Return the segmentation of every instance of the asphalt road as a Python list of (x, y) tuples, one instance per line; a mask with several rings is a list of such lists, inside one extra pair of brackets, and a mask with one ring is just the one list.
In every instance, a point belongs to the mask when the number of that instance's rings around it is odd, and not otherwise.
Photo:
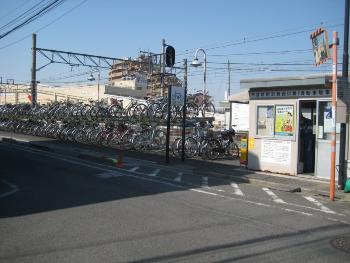
[(332, 242), (340, 237), (350, 237), (350, 229), (347, 217), (334, 207), (324, 206), (319, 203), (312, 203), (303, 196), (289, 193), (275, 193), (257, 186), (232, 184), (225, 181), (209, 179), (205, 177), (192, 176), (169, 170), (164, 171), (154, 166), (143, 166), (141, 162), (122, 170), (115, 170), (109, 167), (64, 156), (21, 147), (5, 143), (0, 143), (0, 262), (266, 262), (348, 262), (349, 252), (333, 247)]

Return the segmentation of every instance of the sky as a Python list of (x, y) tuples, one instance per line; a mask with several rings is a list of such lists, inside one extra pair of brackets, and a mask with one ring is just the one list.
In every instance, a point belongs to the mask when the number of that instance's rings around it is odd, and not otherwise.
[[(140, 51), (161, 52), (161, 39), (176, 49), (176, 66), (182, 66), (184, 59), (188, 59), (189, 63), (193, 60), (196, 49), (201, 47), (205, 50), (207, 62), (207, 89), (214, 98), (216, 103), (224, 98), (224, 94), (228, 89), (228, 60), (231, 68), (231, 94), (239, 91), (239, 82), (243, 79), (318, 74), (331, 72), (331, 62), (315, 68), (313, 57), (310, 33), (320, 27), (327, 29), (331, 38), (331, 31), (339, 31), (339, 59), (342, 55), (344, 12), (344, 0), (244, 0), (180, 0), (176, 1), (162, 0), (130, 0), (126, 1), (110, 0), (65, 0), (62, 4), (50, 12), (29, 24), (0, 39), (0, 76), (3, 80), (14, 79), (15, 83), (29, 83), (31, 78), (31, 33), (37, 33), (37, 47), (120, 58), (131, 57), (135, 59)], [(65, 85), (69, 82), (74, 83), (84, 83), (91, 72), (88, 68), (51, 64), (37, 72), (37, 80), (46, 85)], [(0, 0), (0, 36), (12, 27), (3, 27), (10, 21), (41, 1), (47, 2), (51, 0)], [(203, 67), (195, 68), (189, 66), (188, 77), (188, 89), (190, 93), (203, 88)], [(108, 70), (101, 72), (102, 83), (107, 82)], [(48, 63), (42, 57), (38, 56), (37, 67)], [(199, 51), (199, 60), (203, 61), (205, 55)], [(184, 76), (179, 72), (179, 79)]]

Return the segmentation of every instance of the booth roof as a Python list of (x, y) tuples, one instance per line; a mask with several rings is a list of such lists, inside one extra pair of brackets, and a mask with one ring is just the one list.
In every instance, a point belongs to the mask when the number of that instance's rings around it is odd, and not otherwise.
[(317, 75), (286, 77), (268, 78), (246, 79), (242, 79), (240, 82), (240, 88), (246, 90), (253, 88), (270, 88), (274, 87), (303, 86), (323, 86), (328, 83), (332, 76), (323, 74), (323, 75), (317, 74)]
[(243, 103), (248, 103), (249, 101), (249, 90), (244, 90), (239, 92), (238, 92), (232, 95), (228, 98), (230, 102)]

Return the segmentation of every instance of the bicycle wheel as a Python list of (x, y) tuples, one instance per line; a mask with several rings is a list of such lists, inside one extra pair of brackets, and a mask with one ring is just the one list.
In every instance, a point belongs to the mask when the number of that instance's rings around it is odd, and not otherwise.
[(240, 157), (239, 156), (239, 152), (240, 152), (238, 145), (234, 142), (229, 142), (229, 143), (226, 150), (226, 154), (231, 157), (236, 158)]
[(181, 142), (181, 138), (176, 138), (172, 144), (171, 148), (172, 150), (172, 152), (175, 157), (179, 157), (181, 155), (181, 151), (179, 151), (178, 146), (180, 140)]
[(154, 135), (153, 142), (154, 143), (156, 147), (161, 148), (165, 146), (166, 142), (166, 132), (162, 130), (156, 130)]
[[(190, 158), (196, 156), (194, 155), (198, 154), (198, 145), (196, 140), (192, 137), (189, 137), (185, 139), (185, 151), (186, 157)], [(182, 140), (179, 141), (179, 146), (180, 152), (181, 154), (182, 146)]]
[(122, 136), (118, 142), (119, 142), (122, 148), (127, 149), (131, 149), (132, 147), (132, 142), (133, 136), (134, 136), (132, 132), (128, 132), (123, 135)]
[(140, 135), (135, 135), (132, 140), (132, 142), (134, 149), (139, 150), (141, 150), (143, 147), (143, 137)]
[(213, 117), (215, 114), (215, 105), (214, 107), (213, 103), (209, 102), (210, 103), (206, 103), (203, 107), (202, 112), (202, 116), (209, 117)]
[(187, 112), (186, 114), (188, 118), (198, 117), (199, 113), (199, 109), (197, 105), (194, 103), (187, 103), (187, 104), (186, 108)]
[(215, 139), (213, 139), (208, 141), (206, 146), (203, 150), (207, 157), (211, 160), (215, 160), (219, 157), (220, 153), (221, 146), (219, 141)]

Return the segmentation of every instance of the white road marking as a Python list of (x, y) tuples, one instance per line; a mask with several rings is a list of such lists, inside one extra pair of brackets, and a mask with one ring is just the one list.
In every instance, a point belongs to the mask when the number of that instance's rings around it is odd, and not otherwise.
[(297, 210), (285, 208), (282, 209), (288, 212), (292, 212), (297, 213), (308, 216), (312, 216), (313, 214)]
[(332, 214), (336, 214), (335, 212), (325, 206), (314, 198), (309, 196), (303, 196), (304, 198), (312, 203), (321, 209), (321, 211), (327, 213)]
[(193, 188), (189, 189), (192, 191), (201, 193), (210, 195), (223, 197), (224, 196), (214, 193), (210, 192), (197, 189)]
[[(194, 188), (189, 189), (185, 184), (184, 186), (167, 182), (170, 179), (162, 178), (162, 180), (156, 179), (146, 178), (147, 174), (139, 172), (135, 172), (134, 174), (124, 173), (126, 174), (120, 174), (125, 176), (156, 183), (171, 186), (179, 189), (192, 191), (223, 198), (243, 202), (249, 204), (266, 207), (278, 209), (288, 212), (296, 213), (301, 214), (307, 216), (315, 216), (312, 214), (292, 209), (289, 209), (281, 207), (245, 199), (237, 198), (231, 196), (227, 196), (206, 191), (201, 190)], [(25, 149), (23, 147), (17, 146), (24, 151), (44, 155), (46, 157), (52, 158), (64, 161), (70, 163), (78, 165), (92, 168), (98, 170), (110, 172), (115, 172), (115, 169), (101, 168), (106, 166), (105, 165), (94, 163), (87, 161), (82, 162), (81, 160), (78, 161), (67, 159), (60, 154), (56, 153), (50, 153), (39, 150)], [(338, 221), (348, 224), (350, 223), (345, 221)], [(126, 172), (129, 170), (122, 169)]]
[(272, 199), (272, 201), (278, 203), (283, 204), (287, 204), (286, 202), (281, 199), (274, 193), (269, 189), (265, 187), (261, 189), (266, 192)]
[(103, 172), (105, 173), (101, 173), (97, 175), (97, 177), (102, 179), (106, 179), (110, 178), (123, 176), (123, 175), (116, 172)]
[(202, 187), (204, 188), (208, 188), (209, 187), (208, 182), (208, 177), (204, 177), (206, 176), (202, 177)]
[(174, 180), (176, 182), (181, 182), (182, 180), (183, 173), (182, 172), (178, 172), (176, 179), (175, 177)]
[(2, 198), (10, 195), (13, 194), (19, 190), (18, 186), (15, 185), (5, 180), (1, 179), (0, 180), (0, 181), (9, 186), (10, 186), (11, 190), (5, 193), (1, 194), (0, 193), (0, 198)]
[(233, 187), (234, 191), (234, 193), (235, 195), (244, 196), (244, 194), (236, 183), (232, 182), (231, 183), (231, 187)]
[(160, 171), (160, 169), (157, 169), (152, 172), (153, 173), (148, 174), (148, 176), (150, 176), (154, 177), (158, 175)]
[(350, 225), (350, 223), (346, 221), (342, 220), (340, 220), (333, 218), (326, 218), (331, 221), (338, 222), (345, 224)]
[(134, 167), (128, 170), (128, 171), (132, 172), (136, 172), (140, 167), (136, 166), (137, 167)]

